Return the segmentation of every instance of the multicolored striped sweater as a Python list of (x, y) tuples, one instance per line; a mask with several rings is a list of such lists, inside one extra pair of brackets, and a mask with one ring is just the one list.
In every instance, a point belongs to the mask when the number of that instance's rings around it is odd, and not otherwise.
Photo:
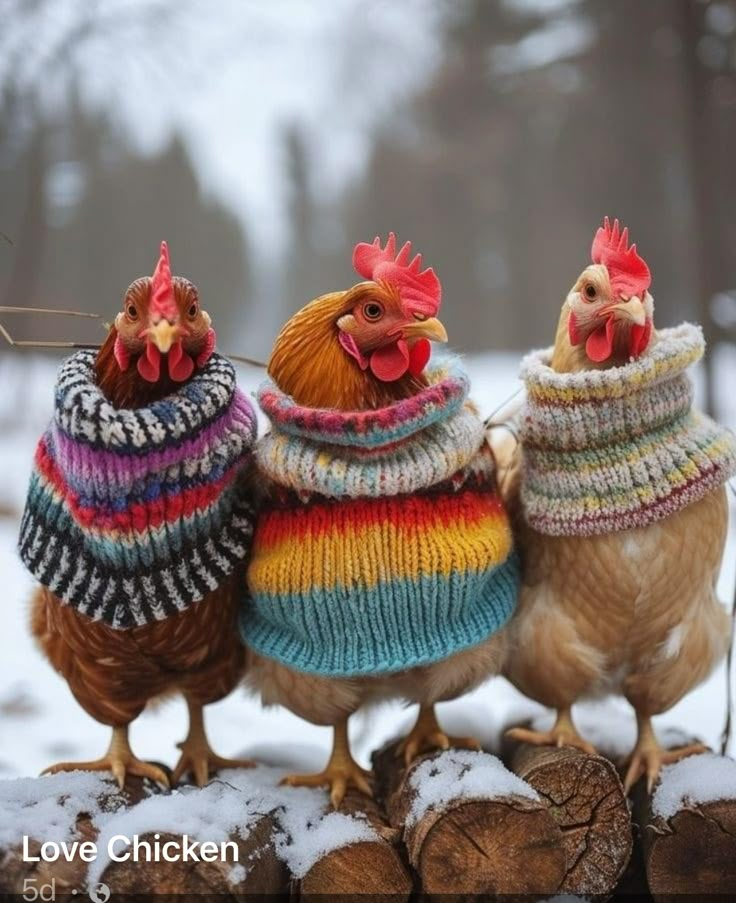
[(337, 676), (385, 674), (436, 661), (485, 640), (504, 625), (514, 609), (517, 592), (517, 570), (508, 518), (495, 489), (493, 461), (485, 445), (483, 425), (467, 401), (468, 379), (453, 359), (430, 371), (430, 385), (415, 396), (382, 410), (344, 413), (301, 408), (270, 382), (260, 389), (259, 401), (273, 428), (257, 447), (257, 462), (273, 488), (258, 519), (248, 573), (249, 602), (243, 610), (242, 631), (245, 642), (260, 653), (301, 671)]
[(238, 475), (251, 454), (257, 431), (254, 409), (236, 387), (235, 371), (227, 359), (215, 354), (191, 381), (169, 397), (140, 409), (115, 409), (95, 385), (95, 351), (80, 351), (63, 363), (56, 383), (54, 420), (38, 444), (19, 540), (20, 555), (33, 575), (63, 601), (92, 619), (123, 630), (173, 616), (218, 587), (246, 556), (252, 532), (253, 510), (238, 485)]
[(660, 330), (652, 347), (641, 357), (622, 367), (569, 374), (556, 373), (550, 369), (551, 349), (531, 353), (522, 362), (522, 376), (528, 393), (520, 430), (523, 452), (522, 502), (528, 523), (539, 532), (552, 535), (590, 535), (642, 527), (676, 512), (726, 482), (736, 471), (736, 441), (733, 434), (692, 408), (693, 388), (685, 370), (702, 357), (705, 348), (701, 327), (684, 324), (676, 328)]

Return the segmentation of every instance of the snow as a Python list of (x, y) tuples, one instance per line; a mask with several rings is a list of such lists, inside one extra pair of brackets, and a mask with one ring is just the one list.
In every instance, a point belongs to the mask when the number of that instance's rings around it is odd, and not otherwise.
[(9, 781), (0, 781), (0, 847), (6, 848), (20, 843), (24, 835), (42, 841), (62, 842), (70, 840), (73, 836), (77, 818), (83, 813), (88, 813), (93, 819), (102, 816), (100, 801), (107, 792), (113, 797), (118, 788), (112, 780), (100, 774), (87, 772), (72, 773), (46, 776), (41, 779), (31, 778), (21, 778)]
[(736, 761), (709, 753), (687, 757), (674, 764), (664, 767), (652, 800), (652, 810), (655, 815), (668, 820), (682, 809), (720, 800), (736, 800)]
[[(101, 774), (73, 772), (36, 779), (22, 778), (0, 782), (0, 848), (21, 845), (24, 834), (39, 841), (69, 842), (75, 839), (76, 818), (87, 813), (97, 831), (97, 858), (88, 866), (87, 881), (91, 885), (99, 881), (110, 861), (108, 846), (112, 838), (121, 835), (128, 838), (154, 833), (184, 835), (196, 841), (222, 844), (237, 835), (245, 839), (262, 817), (271, 815), (276, 823), (273, 837), (274, 849), (294, 877), (303, 877), (315, 863), (329, 852), (357, 842), (379, 840), (378, 835), (364, 818), (330, 811), (327, 793), (318, 789), (281, 787), (280, 782), (285, 773), (281, 768), (261, 766), (254, 769), (226, 770), (202, 789), (186, 786), (166, 794), (154, 794), (129, 807), (125, 806), (113, 781)], [(248, 863), (236, 863), (230, 873), (230, 880), (239, 884), (247, 875)]]
[(540, 797), (527, 783), (507, 769), (497, 757), (485, 753), (459, 749), (450, 749), (438, 756), (421, 762), (410, 774), (409, 785), (416, 792), (407, 820), (407, 827), (415, 824), (431, 809), (441, 808), (456, 801), (491, 800), (514, 795), (537, 801)]

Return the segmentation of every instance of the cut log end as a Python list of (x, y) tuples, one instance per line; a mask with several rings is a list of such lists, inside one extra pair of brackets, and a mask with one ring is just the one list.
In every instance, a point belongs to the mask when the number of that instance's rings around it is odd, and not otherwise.
[(408, 900), (412, 890), (412, 880), (396, 848), (384, 841), (364, 841), (333, 851), (318, 861), (300, 882), (300, 895), (311, 898), (329, 895), (329, 901), (354, 899), (355, 894), (369, 894), (372, 901), (391, 903), (395, 901)]
[(416, 855), (424, 889), (427, 893), (438, 894), (450, 892), (486, 895), (552, 893), (558, 888), (564, 873), (565, 859), (558, 830), (543, 807), (522, 798), (507, 797), (501, 800), (481, 800), (467, 803), (446, 811), (431, 827)]
[(548, 804), (550, 813), (561, 829), (566, 856), (566, 872), (560, 891), (586, 895), (605, 895), (612, 893), (625, 870), (632, 854), (633, 838), (629, 808), (618, 773), (610, 761), (600, 756), (592, 756), (573, 748), (535, 747), (528, 744), (513, 744), (508, 747), (508, 762), (514, 772), (529, 783)]
[[(405, 769), (402, 760), (395, 756), (395, 745), (386, 748), (375, 755), (373, 760), (380, 794), (385, 804), (391, 824), (401, 830), (411, 864), (419, 873), (423, 891), (429, 894), (553, 894), (564, 878), (566, 859), (560, 830), (541, 801), (514, 795), (491, 799), (493, 788), (488, 788), (488, 799), (457, 797), (431, 807), (416, 821), (411, 814), (416, 793), (410, 776), (423, 762), (440, 758), (442, 752), (421, 756)], [(487, 754), (478, 753), (479, 761)]]
[(365, 819), (376, 832), (378, 838), (356, 843), (331, 851), (317, 861), (299, 883), (299, 889), (302, 897), (316, 898), (323, 896), (332, 903), (341, 899), (352, 900), (357, 894), (370, 894), (371, 901), (397, 903), (408, 899), (413, 889), (413, 883), (408, 869), (398, 849), (400, 832), (390, 826), (386, 817), (378, 803), (353, 790), (349, 790), (341, 805), (340, 812)]

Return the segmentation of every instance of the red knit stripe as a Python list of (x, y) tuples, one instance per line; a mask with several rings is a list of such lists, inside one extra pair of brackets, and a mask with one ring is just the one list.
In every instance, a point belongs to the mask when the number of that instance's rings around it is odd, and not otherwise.
[(216, 502), (226, 487), (231, 484), (238, 470), (237, 466), (225, 473), (221, 479), (205, 486), (191, 488), (169, 496), (162, 496), (150, 502), (133, 504), (125, 512), (110, 512), (91, 507), (84, 507), (79, 504), (79, 496), (67, 486), (56, 463), (49, 453), (44, 439), (37, 446), (36, 465), (40, 474), (64, 500), (74, 520), (84, 527), (92, 527), (97, 530), (143, 531), (202, 512)]
[(378, 527), (386, 523), (393, 523), (405, 531), (420, 532), (440, 526), (447, 529), (462, 523), (471, 526), (484, 519), (493, 518), (506, 519), (501, 499), (493, 493), (466, 490), (442, 495), (419, 495), (350, 500), (341, 500), (337, 503), (317, 503), (301, 509), (271, 510), (264, 514), (259, 522), (258, 539), (260, 545), (278, 544), (287, 540), (297, 543), (327, 532), (355, 531)]

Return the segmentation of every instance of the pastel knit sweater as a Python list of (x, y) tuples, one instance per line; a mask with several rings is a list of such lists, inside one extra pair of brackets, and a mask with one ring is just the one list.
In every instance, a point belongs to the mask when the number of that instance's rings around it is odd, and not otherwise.
[(252, 531), (253, 511), (238, 486), (237, 476), (250, 455), (257, 431), (253, 407), (237, 389), (234, 368), (216, 353), (190, 382), (168, 397), (141, 409), (114, 409), (95, 384), (95, 352), (81, 350), (62, 364), (56, 385), (54, 420), (38, 444), (19, 540), (20, 555), (33, 575), (63, 601), (92, 619), (122, 630), (160, 620), (182, 611), (217, 587), (247, 555)]
[(685, 323), (677, 328), (659, 330), (655, 344), (641, 357), (619, 368), (566, 374), (556, 373), (548, 367), (552, 349), (530, 353), (522, 362), (522, 376), (528, 393), (521, 428), (524, 467), (522, 486), (522, 501), (527, 521), (537, 531), (552, 535), (589, 535), (641, 527), (680, 510), (726, 482), (736, 471), (736, 442), (733, 434), (692, 408), (693, 389), (685, 370), (700, 359), (705, 351), (701, 328)]
[(382, 410), (346, 413), (301, 408), (269, 382), (259, 391), (259, 402), (273, 429), (257, 446), (257, 460), (263, 473), (275, 487), (258, 519), (248, 576), (249, 600), (241, 620), (244, 641), (260, 653), (301, 671), (338, 676), (385, 674), (438, 660), (487, 639), (507, 621), (516, 603), (517, 570), (507, 516), (495, 489), (492, 459), (485, 448), (482, 423), (467, 403), (468, 379), (454, 360), (430, 370), (430, 385), (417, 395)]

